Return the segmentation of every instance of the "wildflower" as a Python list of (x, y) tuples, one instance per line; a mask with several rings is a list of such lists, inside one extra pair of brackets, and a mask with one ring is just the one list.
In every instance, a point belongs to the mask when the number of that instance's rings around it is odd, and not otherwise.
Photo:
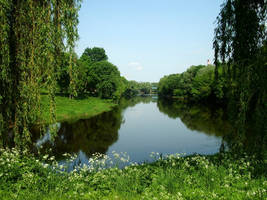
[(52, 156), (52, 158), (51, 156), (49, 160), (53, 161), (54, 159), (55, 161), (55, 156)]

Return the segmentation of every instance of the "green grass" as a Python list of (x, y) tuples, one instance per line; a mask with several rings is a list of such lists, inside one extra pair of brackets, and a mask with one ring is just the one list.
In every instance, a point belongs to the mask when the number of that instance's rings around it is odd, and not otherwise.
[[(30, 199), (97, 199), (101, 200), (108, 199), (120, 200), (129, 199), (147, 199), (145, 200), (157, 199), (161, 200), (168, 199), (240, 199), (266, 199), (267, 183), (264, 166), (266, 166), (266, 161), (255, 161), (253, 158), (245, 156), (240, 158), (229, 154), (220, 154), (206, 157), (197, 155), (188, 157), (170, 156), (165, 159), (160, 159), (151, 164), (134, 165), (121, 169), (115, 167), (101, 170), (99, 168), (89, 169), (86, 167), (80, 168), (79, 172), (75, 171), (71, 173), (60, 172), (57, 168), (57, 163), (51, 158), (44, 157), (41, 161), (35, 159), (27, 154), (21, 155), (15, 150), (0, 150), (0, 199), (21, 199), (25, 200)], [(53, 170), (46, 165), (41, 163), (47, 160), (54, 163), (55, 169)]]
[[(60, 122), (61, 121), (72, 121), (83, 118), (89, 118), (93, 116), (97, 115), (103, 112), (110, 111), (116, 104), (113, 103), (109, 100), (105, 100), (93, 97), (89, 97), (85, 99), (71, 99), (67, 97), (61, 96), (56, 96), (56, 120)], [(48, 123), (50, 118), (49, 105), (49, 99), (47, 95), (42, 95), (41, 98), (41, 108), (42, 110), (41, 121), (45, 123)]]

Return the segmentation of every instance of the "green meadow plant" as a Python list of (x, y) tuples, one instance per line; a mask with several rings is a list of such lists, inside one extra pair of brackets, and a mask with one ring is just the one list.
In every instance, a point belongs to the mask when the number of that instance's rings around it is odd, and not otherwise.
[[(155, 160), (151, 163), (131, 163), (127, 154), (114, 152), (111, 157), (105, 155), (97, 154), (89, 160), (89, 164), (77, 166), (73, 171), (67, 172), (65, 166), (57, 162), (53, 156), (43, 155), (38, 159), (27, 152), (20, 152), (15, 149), (0, 149), (0, 199), (148, 199), (239, 199), (266, 199), (267, 182), (266, 177), (266, 173), (257, 170), (266, 166), (266, 161), (259, 161), (252, 157), (246, 155), (240, 156), (228, 153), (214, 155), (210, 156), (196, 155), (187, 156), (178, 154), (163, 156), (158, 153), (152, 153), (151, 155)], [(66, 154), (71, 163), (77, 157)]]

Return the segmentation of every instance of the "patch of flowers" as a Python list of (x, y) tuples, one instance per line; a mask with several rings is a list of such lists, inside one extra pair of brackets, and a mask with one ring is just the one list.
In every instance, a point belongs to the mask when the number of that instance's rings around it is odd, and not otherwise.
[[(21, 152), (15, 149), (0, 149), (0, 199), (97, 199), (189, 199), (266, 199), (267, 184), (266, 175), (264, 172), (264, 166), (266, 166), (266, 161), (259, 161), (254, 158), (245, 155), (240, 158), (230, 154), (221, 154), (210, 156), (194, 155), (190, 156), (186, 156), (178, 154), (164, 156), (158, 153), (151, 153), (154, 163), (145, 163), (139, 164), (130, 162), (129, 156), (125, 153), (120, 153), (114, 152), (111, 157), (104, 155), (96, 154), (85, 164), (78, 166), (69, 173), (65, 165), (57, 163), (55, 157), (46, 155), (38, 159), (34, 157), (27, 152)], [(66, 155), (70, 161), (75, 160), (75, 156)]]

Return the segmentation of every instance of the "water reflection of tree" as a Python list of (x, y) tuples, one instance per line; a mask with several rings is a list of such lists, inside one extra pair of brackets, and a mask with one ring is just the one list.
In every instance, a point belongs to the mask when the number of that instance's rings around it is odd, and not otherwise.
[[(60, 159), (64, 153), (77, 153), (80, 151), (84, 152), (88, 157), (97, 152), (103, 154), (105, 154), (110, 146), (118, 140), (118, 132), (123, 121), (123, 112), (126, 108), (130, 107), (134, 107), (137, 103), (150, 103), (153, 99), (150, 97), (136, 97), (129, 99), (121, 99), (119, 106), (112, 111), (108, 112), (102, 114), (89, 119), (83, 119), (72, 123), (66, 122), (61, 123), (61, 125), (54, 142), (49, 141), (49, 140), (42, 144), (41, 152), (44, 154), (50, 149), (50, 154), (54, 155), (58, 159)], [(33, 129), (32, 134), (33, 141), (37, 141), (40, 136), (39, 131)]]
[(256, 125), (260, 123), (259, 120), (261, 120), (263, 124), (263, 119), (252, 120), (254, 119), (251, 116), (251, 120), (246, 122), (245, 131), (243, 135), (237, 134), (237, 129), (235, 121), (236, 119), (236, 115), (232, 115), (230, 111), (226, 112), (226, 109), (220, 107), (205, 105), (193, 105), (176, 102), (173, 101), (159, 100), (157, 104), (159, 111), (167, 115), (171, 118), (180, 118), (183, 123), (190, 129), (200, 131), (210, 135), (222, 136), (222, 150), (225, 141), (230, 150), (238, 153), (243, 150), (250, 154), (256, 154), (259, 158), (263, 158), (267, 156), (266, 147), (266, 138), (264, 130), (258, 130)]
[(141, 103), (147, 104), (153, 101), (156, 101), (150, 96), (145, 97), (141, 96), (139, 96), (132, 98), (128, 99), (124, 98), (121, 99), (119, 105), (119, 109), (123, 110), (129, 107), (133, 107), (138, 104)]
[(230, 124), (227, 120), (223, 108), (217, 108), (209, 106), (193, 105), (189, 105), (176, 102), (159, 100), (157, 104), (160, 111), (161, 112), (168, 115), (171, 118), (180, 118), (181, 120), (189, 129), (199, 131), (211, 135), (219, 136), (223, 136), (231, 132), (231, 128), (232, 128)]
[(52, 152), (51, 153), (59, 159), (63, 153), (77, 153), (80, 151), (84, 152), (88, 157), (97, 152), (102, 154), (106, 153), (110, 145), (111, 145), (118, 140), (118, 131), (121, 125), (122, 119), (122, 115), (118, 110), (114, 110), (86, 120), (79, 120), (74, 123), (63, 122), (60, 127), (57, 137), (55, 138), (54, 142), (48, 141), (43, 144), (42, 151), (46, 151), (51, 148)]

